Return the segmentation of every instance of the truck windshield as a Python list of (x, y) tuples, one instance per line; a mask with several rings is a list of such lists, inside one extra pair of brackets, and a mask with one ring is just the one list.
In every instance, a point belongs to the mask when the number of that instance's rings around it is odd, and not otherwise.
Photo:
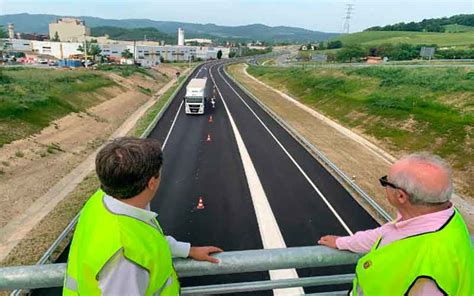
[(203, 98), (201, 97), (186, 97), (186, 102), (189, 103), (201, 103), (203, 102)]

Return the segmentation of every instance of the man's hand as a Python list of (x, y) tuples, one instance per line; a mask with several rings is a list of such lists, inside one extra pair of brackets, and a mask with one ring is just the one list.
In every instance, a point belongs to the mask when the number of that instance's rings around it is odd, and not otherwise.
[(340, 237), (341, 236), (327, 235), (322, 237), (321, 237), (318, 242), (318, 244), (322, 245), (336, 249), (337, 249), (336, 240), (336, 239)]
[(200, 261), (207, 261), (213, 263), (219, 263), (219, 259), (210, 256), (211, 253), (218, 253), (223, 252), (223, 250), (217, 247), (211, 246), (206, 246), (204, 247), (192, 247), (190, 248), (189, 257), (195, 260)]

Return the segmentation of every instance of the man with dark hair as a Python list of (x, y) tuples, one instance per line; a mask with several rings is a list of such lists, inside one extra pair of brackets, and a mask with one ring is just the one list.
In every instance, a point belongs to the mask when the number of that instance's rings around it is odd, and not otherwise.
[(191, 247), (189, 243), (179, 242), (169, 236), (165, 237), (156, 218), (157, 214), (149, 210), (150, 202), (156, 194), (160, 181), (160, 173), (163, 159), (160, 145), (157, 140), (125, 137), (116, 139), (101, 149), (96, 158), (96, 170), (102, 188), (90, 198), (82, 210), (73, 238), (69, 255), (63, 295), (178, 295), (180, 288), (172, 262), (172, 257), (190, 257), (196, 260), (218, 263), (217, 259), (210, 256), (211, 253), (222, 252), (218, 247)]

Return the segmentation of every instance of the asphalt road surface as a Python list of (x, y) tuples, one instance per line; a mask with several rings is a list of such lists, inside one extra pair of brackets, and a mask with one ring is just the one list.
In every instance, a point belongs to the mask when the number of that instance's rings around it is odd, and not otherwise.
[[(354, 201), (350, 194), (290, 135), (225, 75), (221, 62), (212, 62), (199, 67), (190, 77), (209, 77), (215, 90), (216, 106), (214, 110), (209, 103), (205, 115), (185, 115), (183, 101), (185, 86), (180, 91), (150, 136), (162, 141), (164, 149), (164, 163), (160, 188), (150, 207), (159, 214), (158, 219), (165, 232), (181, 241), (187, 241), (194, 245), (216, 245), (227, 251), (281, 247), (290, 247), (314, 245), (321, 236), (327, 234), (345, 235), (377, 226), (376, 221)], [(251, 281), (289, 277), (350, 273), (354, 272), (354, 266), (336, 267), (229, 275), (186, 278), (182, 279), (183, 286), (242, 281)], [(348, 289), (347, 285), (315, 288), (305, 288), (305, 292), (311, 292)], [(204, 209), (197, 209), (199, 197), (203, 199)], [(48, 295), (53, 294), (53, 289), (38, 291)], [(270, 291), (251, 295), (272, 295)], [(59, 260), (65, 262), (66, 251)]]

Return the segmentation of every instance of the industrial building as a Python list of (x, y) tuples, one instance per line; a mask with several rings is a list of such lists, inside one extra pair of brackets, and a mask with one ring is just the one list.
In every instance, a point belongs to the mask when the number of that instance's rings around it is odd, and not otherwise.
[[(64, 59), (84, 54), (78, 50), (80, 46), (84, 47), (84, 41), (90, 42), (94, 39), (101, 49), (101, 55), (110, 60), (118, 62), (123, 59), (122, 54), (127, 50), (131, 52), (133, 56), (133, 60), (145, 66), (154, 66), (164, 61), (171, 62), (183, 62), (201, 60), (217, 59), (218, 51), (222, 51), (222, 58), (229, 58), (230, 48), (226, 47), (190, 46), (185, 46), (184, 31), (181, 27), (178, 30), (178, 45), (164, 45), (154, 41), (127, 41), (111, 40), (107, 36), (101, 37), (94, 37), (90, 36), (90, 29), (86, 27), (84, 22), (73, 18), (62, 18), (51, 24), (49, 28), (50, 40), (46, 41), (31, 40), (15, 38), (13, 23), (8, 25), (9, 38), (0, 39), (0, 43), (5, 45), (6, 51), (23, 52), (27, 53), (31, 56), (36, 55), (48, 56), (52, 59)], [(194, 41), (210, 42), (212, 40), (204, 39), (190, 39)], [(59, 37), (60, 41), (52, 41), (56, 36)]]
[(49, 24), (49, 35), (51, 40), (54, 40), (57, 32), (60, 41), (65, 42), (77, 42), (84, 41), (86, 36), (90, 36), (90, 28), (86, 27), (85, 22), (77, 19), (71, 18), (60, 18), (54, 23)]

